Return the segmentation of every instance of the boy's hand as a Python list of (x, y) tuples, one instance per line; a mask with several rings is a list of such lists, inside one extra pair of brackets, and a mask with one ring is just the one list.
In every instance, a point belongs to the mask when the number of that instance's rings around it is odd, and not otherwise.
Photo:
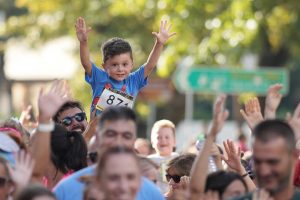
[(171, 24), (167, 25), (168, 23), (168, 21), (166, 20), (161, 20), (160, 27), (160, 29), (158, 33), (156, 32), (152, 32), (152, 33), (156, 38), (158, 43), (162, 44), (166, 44), (164, 43), (171, 37), (177, 34), (175, 32), (171, 33), (169, 33), (172, 26)]
[(77, 20), (75, 25), (77, 37), (80, 42), (87, 42), (88, 38), (88, 34), (91, 30), (91, 27), (88, 27), (87, 29), (84, 18), (80, 17)]

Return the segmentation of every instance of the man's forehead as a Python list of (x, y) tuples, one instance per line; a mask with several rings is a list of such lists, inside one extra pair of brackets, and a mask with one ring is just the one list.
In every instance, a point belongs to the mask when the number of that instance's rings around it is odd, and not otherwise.
[(60, 113), (59, 117), (62, 118), (68, 116), (73, 116), (78, 113), (82, 112), (82, 110), (77, 107), (71, 107), (73, 108), (68, 108)]
[(267, 141), (255, 140), (254, 139), (253, 148), (253, 152), (255, 156), (266, 155), (270, 156), (272, 155), (277, 156), (284, 152), (287, 152), (287, 148), (285, 142), (282, 138), (275, 138)]
[(107, 120), (101, 125), (99, 127), (100, 130), (108, 129), (113, 130), (119, 131), (132, 130), (135, 134), (136, 130), (136, 124), (133, 120), (127, 119), (119, 119), (115, 120)]

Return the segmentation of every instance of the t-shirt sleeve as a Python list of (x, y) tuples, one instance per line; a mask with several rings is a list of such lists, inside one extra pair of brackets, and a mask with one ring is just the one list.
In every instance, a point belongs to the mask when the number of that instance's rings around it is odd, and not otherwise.
[(102, 78), (105, 77), (106, 73), (105, 71), (99, 68), (93, 63), (92, 62), (92, 67), (91, 76), (89, 76), (89, 75), (85, 73), (85, 78), (86, 82), (90, 84), (91, 85), (93, 85), (98, 82), (101, 81)]
[(145, 65), (142, 65), (141, 67), (132, 73), (131, 73), (129, 78), (137, 88), (135, 89), (139, 90), (146, 85), (147, 85), (148, 81), (148, 80), (147, 76), (145, 79), (144, 74), (144, 69)]

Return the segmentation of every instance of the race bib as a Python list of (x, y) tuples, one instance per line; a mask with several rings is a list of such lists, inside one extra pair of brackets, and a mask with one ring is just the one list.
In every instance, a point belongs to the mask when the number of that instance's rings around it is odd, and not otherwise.
[(96, 106), (97, 109), (101, 110), (101, 111), (110, 106), (126, 106), (130, 108), (134, 107), (133, 106), (134, 98), (131, 96), (127, 94), (120, 91), (109, 88), (105, 88), (102, 93), (98, 102)]

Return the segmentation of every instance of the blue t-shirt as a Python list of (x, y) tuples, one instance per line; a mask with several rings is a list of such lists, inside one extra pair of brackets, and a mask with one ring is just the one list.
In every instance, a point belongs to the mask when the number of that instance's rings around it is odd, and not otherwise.
[(114, 80), (113, 78), (109, 77), (108, 73), (105, 71), (99, 68), (93, 63), (92, 62), (92, 67), (91, 76), (85, 74), (85, 80), (91, 85), (93, 93), (93, 101), (91, 107), (91, 114), (95, 107), (94, 103), (95, 99), (99, 98), (106, 84), (110, 84), (112, 88), (121, 91), (123, 86), (125, 85), (126, 87), (125, 93), (131, 96), (136, 97), (140, 89), (146, 85), (147, 83), (147, 78), (144, 77), (144, 64), (135, 71), (129, 74), (129, 75), (125, 80), (121, 81)]
[[(85, 186), (84, 184), (79, 181), (80, 176), (85, 176), (92, 175), (95, 168), (95, 165), (88, 167), (81, 170), (80, 170), (59, 182), (54, 189), (54, 192), (58, 200), (82, 200), (83, 198), (83, 194)], [(154, 184), (154, 183), (143, 177), (140, 189), (136, 198), (136, 200), (164, 200), (163, 196), (159, 190)]]

